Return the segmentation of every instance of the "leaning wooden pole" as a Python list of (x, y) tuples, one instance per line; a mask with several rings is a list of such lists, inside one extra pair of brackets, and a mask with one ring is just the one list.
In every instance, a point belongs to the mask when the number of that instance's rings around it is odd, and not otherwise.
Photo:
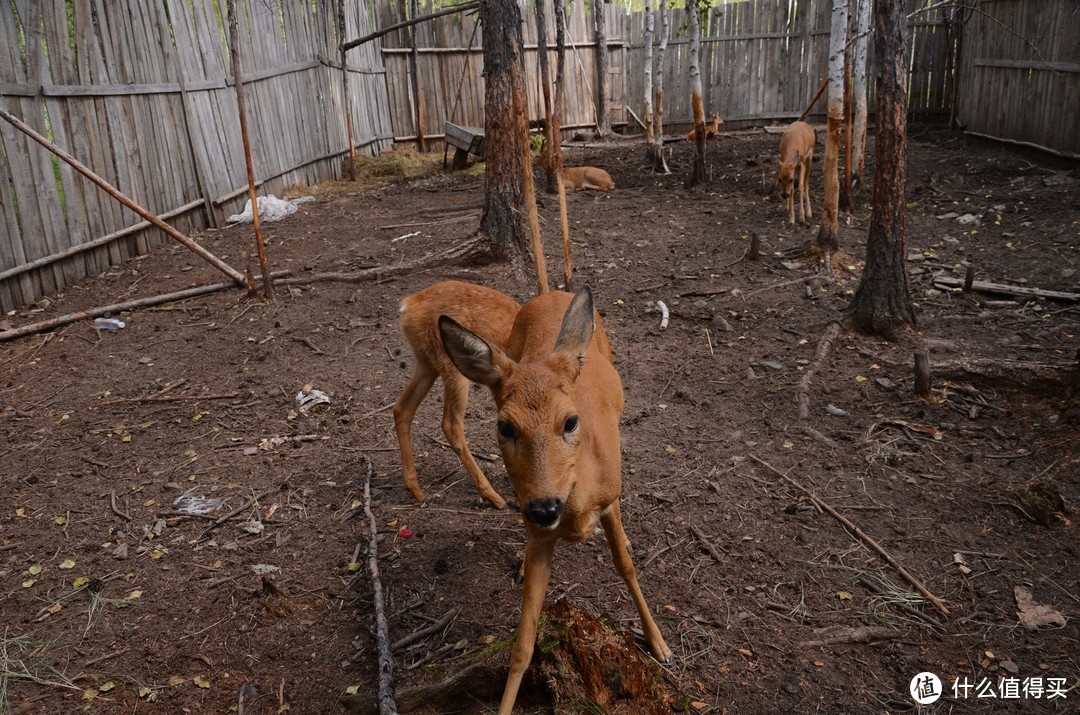
[(125, 195), (68, 153), (0, 106), (0, 116), (32, 139), (47, 149), (122, 204), (208, 262), (239, 285), (245, 285), (246, 281), (244, 275), (227, 264), (185, 235)]
[(354, 40), (343, 43), (341, 47), (342, 51), (347, 51), (383, 36), (395, 30), (410, 26), (446, 15), (475, 10), (480, 7), (481, 2), (477, 1), (446, 7), (438, 11), (394, 24), (373, 32)]
[(260, 214), (257, 199), (256, 186), (250, 140), (247, 128), (239, 49), (239, 30), (235, 4), (237, 0), (228, 0), (228, 14), (230, 34), (230, 50), (232, 69), (237, 99), (237, 107), (248, 182), (248, 195), (252, 208), (253, 224), (260, 267), (263, 278), (264, 298), (269, 301), (273, 300), (274, 294), (261, 228)]

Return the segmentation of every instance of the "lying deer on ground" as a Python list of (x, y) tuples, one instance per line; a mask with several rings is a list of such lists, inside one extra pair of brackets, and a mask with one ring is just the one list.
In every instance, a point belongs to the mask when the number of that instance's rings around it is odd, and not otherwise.
[(418, 482), (411, 442), (411, 427), (416, 411), (438, 378), (442, 379), (444, 390), (442, 430), (447, 440), (463, 464), (482, 497), (499, 510), (505, 506), (505, 501), (493, 488), (471, 454), (464, 434), (464, 417), (468, 400), (469, 383), (448, 358), (442, 344), (438, 323), (440, 315), (448, 315), (494, 344), (506, 346), (514, 320), (521, 306), (510, 297), (493, 289), (458, 281), (443, 281), (402, 299), (399, 309), (401, 328), (414, 353), (416, 364), (413, 375), (394, 407), (395, 429), (399, 445), (404, 482), (411, 495), (419, 502), (426, 498)]
[(780, 158), (778, 162), (778, 179), (781, 195), (789, 212), (789, 224), (794, 226), (794, 214), (793, 191), (798, 192), (800, 215), (800, 223), (807, 223), (808, 218), (812, 219), (812, 212), (809, 194), (809, 182), (816, 136), (813, 128), (805, 122), (795, 121), (783, 134), (780, 146)]
[[(706, 139), (712, 139), (718, 135), (720, 126), (724, 124), (724, 121), (720, 115), (714, 113), (710, 122), (704, 125)], [(687, 134), (687, 140), (691, 142), (695, 142), (697, 135), (697, 129), (696, 127)]]
[[(672, 655), (653, 619), (638, 584), (620, 515), (621, 469), (619, 422), (624, 400), (620, 377), (614, 368), (611, 347), (594, 310), (592, 292), (586, 287), (575, 295), (563, 292), (546, 293), (526, 303), (518, 314), (505, 346), (467, 329), (448, 315), (438, 318), (442, 342), (450, 359), (467, 378), (489, 387), (498, 409), (498, 441), (527, 534), (521, 615), (510, 659), (510, 671), (499, 709), (500, 715), (510, 715), (534, 649), (538, 621), (551, 573), (553, 554), (557, 540), (582, 541), (602, 525), (617, 571), (626, 584), (641, 619), (646, 640), (655, 658), (666, 663)], [(452, 314), (456, 306), (445, 307)]]
[[(560, 174), (564, 187), (571, 190), (588, 189), (602, 191), (607, 191), (615, 187), (615, 182), (608, 172), (597, 167), (586, 166), (582, 167), (562, 167)], [(545, 146), (541, 151), (536, 161), (536, 165), (546, 170), (549, 166), (550, 158)]]

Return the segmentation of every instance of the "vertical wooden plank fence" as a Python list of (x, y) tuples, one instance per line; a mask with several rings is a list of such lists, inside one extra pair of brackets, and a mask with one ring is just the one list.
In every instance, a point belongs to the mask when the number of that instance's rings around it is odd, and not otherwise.
[[(0, 104), (74, 154), (125, 193), (188, 232), (218, 225), (244, 201), (245, 176), (220, 0), (11, 0), (0, 7)], [(910, 0), (910, 112), (916, 117), (943, 118), (953, 111), (969, 132), (1045, 147), (1068, 156), (1080, 156), (1074, 108), (1080, 105), (1080, 17), (1074, 0), (985, 0), (965, 4), (962, 12), (935, 0)], [(295, 183), (336, 178), (347, 144), (339, 44), (405, 19), (409, 0), (346, 0), (346, 36), (339, 37), (336, 1), (240, 0), (241, 46), (257, 177), (265, 194)], [(149, 249), (162, 238), (72, 170), (5, 123), (0, 125), (0, 312), (25, 305)], [(722, 114), (728, 128), (791, 120), (805, 107), (826, 75), (831, 0), (716, 0), (705, 23), (701, 57), (705, 110)], [(417, 79), (424, 105), (423, 134), (441, 140), (444, 120), (483, 127), (483, 66), (478, 13), (455, 13), (416, 26)], [(395, 141), (414, 141), (418, 132), (406, 29), (348, 51), (347, 77), (356, 145), (373, 154)], [(622, 4), (606, 3), (610, 63), (610, 103), (613, 127), (638, 131), (625, 107), (638, 111), (643, 105), (644, 16)], [(595, 124), (596, 42), (591, 11), (584, 0), (569, 0), (564, 126), (568, 134)], [(665, 75), (665, 120), (673, 131), (688, 127), (691, 119), (684, 9), (674, 9)], [(533, 0), (523, 11), (530, 118), (542, 117)], [(420, 14), (449, 5), (448, 0), (423, 0)], [(554, 20), (550, 12), (548, 34), (554, 45)]]
[(1077, 109), (1080, 105), (1080, 8), (1074, 0), (1042, 0), (1038, 2), (1019, 0), (986, 0), (964, 13), (957, 104), (957, 120), (970, 133), (1046, 148), (1080, 160), (1080, 134), (1078, 130)]
[[(127, 195), (188, 233), (220, 223), (243, 204), (246, 181), (221, 5), (215, 0), (16, 0), (0, 7), (0, 104), (71, 153)], [(341, 158), (348, 152), (343, 104), (336, 2), (299, 3), (240, 0), (241, 49), (256, 172), (265, 194), (289, 185), (338, 177)], [(148, 250), (164, 237), (4, 121), (0, 136), (0, 311), (7, 312)], [(356, 145), (374, 154), (393, 141), (384, 72), (378, 48), (368, 46), (349, 53), (348, 72)], [(369, 0), (349, 0), (346, 5), (347, 40), (375, 29)]]

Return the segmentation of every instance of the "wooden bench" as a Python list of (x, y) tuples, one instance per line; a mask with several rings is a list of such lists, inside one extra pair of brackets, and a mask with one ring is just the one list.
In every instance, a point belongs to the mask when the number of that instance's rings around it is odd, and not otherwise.
[(483, 129), (459, 126), (447, 120), (444, 124), (445, 141), (451, 146), (456, 147), (451, 168), (462, 169), (466, 168), (469, 152), (483, 157), (485, 149), (485, 137)]

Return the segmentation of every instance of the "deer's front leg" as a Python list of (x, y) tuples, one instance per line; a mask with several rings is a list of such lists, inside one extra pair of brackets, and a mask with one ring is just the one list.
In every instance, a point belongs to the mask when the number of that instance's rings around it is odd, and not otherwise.
[(538, 622), (550, 577), (555, 543), (555, 539), (536, 539), (530, 537), (527, 541), (524, 564), (524, 578), (521, 614), (511, 654), (509, 674), (500, 704), (499, 715), (511, 715), (522, 679), (531, 661), (536, 639)]
[(613, 558), (616, 570), (626, 583), (641, 619), (643, 632), (654, 657), (661, 663), (670, 663), (673, 659), (673, 655), (655, 623), (642, 593), (636, 576), (636, 572), (627, 548), (627, 538), (622, 525), (619, 504), (616, 500), (600, 518)]

